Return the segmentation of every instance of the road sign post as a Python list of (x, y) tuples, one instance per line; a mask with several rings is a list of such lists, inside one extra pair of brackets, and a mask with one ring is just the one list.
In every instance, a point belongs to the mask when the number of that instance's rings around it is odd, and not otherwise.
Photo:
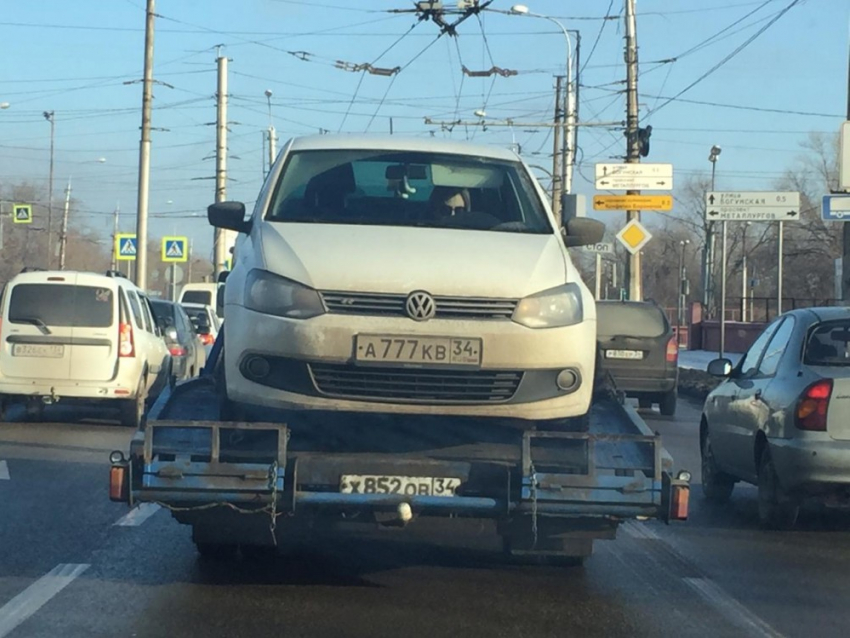
[(673, 165), (653, 163), (617, 164), (600, 163), (595, 165), (595, 186), (597, 190), (673, 190)]
[(590, 245), (585, 247), (585, 250), (595, 253), (595, 299), (598, 300), (601, 298), (602, 254), (614, 254), (614, 244), (607, 242), (601, 242), (596, 244)]

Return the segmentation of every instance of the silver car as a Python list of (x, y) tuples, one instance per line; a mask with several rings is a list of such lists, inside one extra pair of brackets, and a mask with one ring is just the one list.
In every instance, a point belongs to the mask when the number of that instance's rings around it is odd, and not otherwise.
[(850, 308), (828, 307), (797, 310), (782, 315), (767, 326), (736, 367), (724, 358), (709, 363), (709, 372), (727, 379), (708, 396), (704, 406), (700, 430), (703, 492), (708, 500), (725, 503), (739, 479), (758, 486), (758, 512), (761, 525), (770, 528), (791, 527), (796, 520), (801, 500), (815, 497), (829, 506), (850, 507)]

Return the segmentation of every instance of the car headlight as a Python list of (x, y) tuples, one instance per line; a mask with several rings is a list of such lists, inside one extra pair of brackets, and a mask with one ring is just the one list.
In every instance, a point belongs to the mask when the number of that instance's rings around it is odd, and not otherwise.
[(583, 320), (583, 310), (581, 290), (577, 284), (569, 283), (558, 287), (540, 292), (522, 299), (517, 306), (512, 317), (513, 321), (531, 328), (549, 328), (569, 326), (579, 323)]
[(244, 303), (245, 307), (254, 311), (265, 314), (296, 319), (307, 319), (325, 313), (325, 308), (319, 293), (313, 289), (288, 279), (278, 276), (266, 271), (255, 269), (249, 273), (246, 281)]

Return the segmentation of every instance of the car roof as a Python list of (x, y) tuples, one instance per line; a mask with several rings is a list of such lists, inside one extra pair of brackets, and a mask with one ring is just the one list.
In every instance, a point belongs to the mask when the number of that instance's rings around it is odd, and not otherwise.
[(825, 306), (823, 307), (815, 307), (790, 311), (784, 314), (795, 316), (805, 317), (808, 321), (812, 320), (811, 314), (816, 321), (829, 321), (845, 319), (850, 319), (850, 307), (844, 306)]
[(11, 278), (8, 284), (35, 283), (43, 283), (50, 279), (54, 281), (64, 279), (71, 279), (76, 278), (77, 285), (94, 284), (106, 287), (117, 286), (124, 286), (139, 291), (132, 281), (124, 277), (111, 276), (104, 274), (85, 271), (59, 270), (39, 270), (20, 273)]
[(367, 150), (412, 151), (477, 156), (506, 161), (519, 161), (518, 155), (513, 151), (499, 147), (440, 139), (389, 135), (368, 135), (362, 134), (352, 135), (332, 134), (330, 135), (314, 135), (294, 138), (290, 140), (292, 151), (317, 150), (335, 150), (342, 149), (349, 150), (362, 149)]

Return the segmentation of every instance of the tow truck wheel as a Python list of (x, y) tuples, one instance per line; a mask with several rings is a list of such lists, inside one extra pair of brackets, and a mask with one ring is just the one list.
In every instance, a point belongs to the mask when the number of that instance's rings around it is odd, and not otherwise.
[(196, 541), (195, 544), (198, 554), (204, 559), (219, 560), (228, 560), (234, 558), (236, 555), (238, 547), (237, 544), (225, 543), (203, 542)]
[(760, 459), (758, 477), (758, 512), (760, 525), (766, 529), (783, 530), (792, 528), (796, 522), (799, 512), (799, 503), (785, 494), (781, 487), (768, 449), (765, 449)]

